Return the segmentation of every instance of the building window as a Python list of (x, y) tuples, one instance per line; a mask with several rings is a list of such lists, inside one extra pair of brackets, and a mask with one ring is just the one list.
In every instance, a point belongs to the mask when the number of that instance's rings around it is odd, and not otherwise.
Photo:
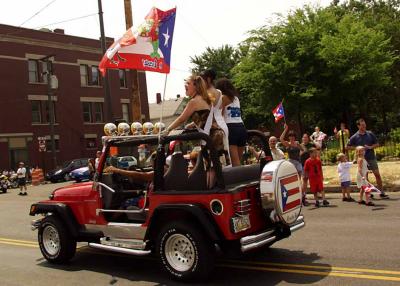
[(89, 82), (88, 77), (88, 66), (86, 65), (80, 65), (80, 74), (81, 86), (87, 86)]
[(86, 148), (89, 149), (97, 149), (97, 139), (95, 138), (86, 138)]
[(100, 102), (95, 102), (97, 103), (93, 103), (94, 107), (94, 121), (95, 123), (99, 123), (103, 122), (103, 104)]
[(120, 87), (123, 88), (127, 88), (126, 73), (126, 71), (125, 70), (121, 70), (120, 68), (119, 73)]
[(82, 103), (83, 113), (83, 119), (85, 123), (91, 123), (92, 121), (91, 103), (89, 102), (84, 102)]
[(29, 82), (33, 83), (38, 82), (39, 82), (38, 71), (38, 64), (36, 60), (28, 60), (28, 66), (29, 78)]
[(101, 102), (82, 102), (83, 116), (84, 122), (87, 123), (102, 123), (103, 121), (103, 103)]
[(99, 71), (97, 66), (92, 66), (91, 69), (91, 85), (94, 86), (100, 86), (100, 82)]
[[(46, 150), (47, 152), (51, 152), (52, 150), (51, 139), (46, 139)], [(58, 151), (59, 151), (59, 139), (54, 139), (55, 143), (55, 150)]]
[(31, 102), (32, 106), (32, 123), (42, 123), (42, 118), (41, 114), (42, 112), (41, 105), (41, 101), (37, 100), (35, 100)]
[(129, 113), (129, 104), (125, 103), (123, 103), (122, 106), (122, 117), (126, 122), (130, 122)]

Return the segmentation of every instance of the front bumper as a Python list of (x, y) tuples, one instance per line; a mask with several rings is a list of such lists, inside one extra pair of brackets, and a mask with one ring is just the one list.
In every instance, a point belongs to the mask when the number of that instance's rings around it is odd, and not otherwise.
[[(276, 228), (271, 228), (261, 233), (254, 235), (247, 236), (240, 239), (241, 251), (246, 252), (263, 246), (267, 244), (270, 244), (278, 240), (282, 239), (282, 237)], [(301, 214), (294, 223), (289, 226), (291, 233), (299, 229), (304, 227), (305, 225), (304, 217)]]

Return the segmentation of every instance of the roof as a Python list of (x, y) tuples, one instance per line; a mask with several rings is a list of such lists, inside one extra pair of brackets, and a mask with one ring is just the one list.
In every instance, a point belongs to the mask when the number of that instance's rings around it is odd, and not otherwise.
[(181, 114), (185, 106), (187, 101), (183, 98), (181, 97), (182, 98), (171, 99), (167, 100), (160, 104), (154, 103), (149, 104), (150, 118), (150, 120), (155, 120), (160, 118), (162, 109), (163, 107), (163, 116), (164, 118), (173, 116), (177, 116)]

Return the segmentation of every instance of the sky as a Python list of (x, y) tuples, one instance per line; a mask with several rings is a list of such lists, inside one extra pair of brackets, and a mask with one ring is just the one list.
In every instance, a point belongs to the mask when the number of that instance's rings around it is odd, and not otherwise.
[[(329, 5), (331, 0), (198, 0), (131, 0), (134, 27), (138, 26), (143, 22), (146, 15), (153, 6), (163, 10), (177, 7), (177, 12), (173, 39), (171, 59), (171, 71), (167, 78), (165, 98), (175, 98), (177, 94), (184, 95), (184, 79), (188, 77), (193, 66), (190, 62), (190, 57), (202, 54), (207, 47), (217, 48), (226, 44), (234, 46), (246, 39), (248, 30), (256, 29), (273, 21), (277, 14), (285, 15), (289, 12), (306, 4), (323, 7)], [(52, 30), (56, 28), (65, 29), (65, 34), (89, 38), (100, 39), (100, 33), (97, 0), (12, 0), (14, 1), (0, 0), (1, 5), (0, 14), (0, 23), (10, 25), (36, 29), (45, 27)], [(124, 0), (102, 0), (105, 31), (106, 36), (116, 39), (122, 36), (125, 31)], [(157, 92), (163, 93), (166, 76), (158, 73), (146, 72), (149, 102), (155, 102)], [(94, 15), (83, 18), (79, 18), (90, 14)], [(72, 19), (76, 20), (60, 23)]]

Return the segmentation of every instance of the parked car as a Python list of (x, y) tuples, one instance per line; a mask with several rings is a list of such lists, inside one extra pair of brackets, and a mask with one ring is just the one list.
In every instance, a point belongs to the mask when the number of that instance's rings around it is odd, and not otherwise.
[(52, 182), (53, 183), (61, 181), (69, 181), (70, 179), (70, 175), (69, 177), (70, 172), (74, 170), (79, 168), (88, 166), (88, 158), (79, 158), (81, 159), (76, 159), (64, 162), (62, 166), (54, 170), (50, 171), (46, 174), (45, 179)]
[(73, 180), (77, 181), (75, 182), (80, 182), (85, 180), (89, 180), (91, 179), (90, 170), (89, 172), (89, 167), (83, 167), (74, 170), (69, 173), (69, 177)]
[(117, 159), (117, 167), (120, 168), (125, 169), (129, 169), (129, 167), (133, 166), (137, 166), (137, 159), (135, 157), (131, 156), (122, 156)]
[[(47, 200), (32, 204), (30, 210), (30, 216), (41, 215), (32, 222), (32, 230), (38, 229), (38, 243), (43, 256), (48, 261), (55, 264), (66, 263), (75, 255), (77, 242), (88, 242), (90, 247), (108, 251), (140, 256), (155, 254), (163, 269), (172, 277), (179, 280), (195, 280), (204, 279), (213, 270), (217, 251), (239, 253), (255, 251), (288, 237), (306, 225), (301, 214), (301, 199), (300, 182), (294, 165), (285, 160), (273, 161), (267, 144), (268, 140), (261, 132), (248, 130), (249, 143), (251, 136), (259, 136), (265, 156), (250, 165), (222, 168), (218, 155), (208, 135), (198, 132), (168, 136), (126, 136), (106, 139), (104, 149), (94, 181), (56, 189)], [(145, 170), (141, 181), (118, 173), (101, 172), (110, 164), (117, 163), (107, 159), (116, 156), (122, 157), (132, 153), (142, 144), (147, 144), (151, 150), (156, 150), (152, 159), (152, 172)], [(169, 167), (165, 168), (166, 147), (173, 140), (179, 140), (181, 145), (187, 142), (187, 146), (201, 146), (193, 170), (189, 171), (183, 152), (177, 151), (173, 153)], [(243, 260), (243, 267), (252, 261)], [(210, 173), (214, 173), (214, 179), (209, 181)]]

